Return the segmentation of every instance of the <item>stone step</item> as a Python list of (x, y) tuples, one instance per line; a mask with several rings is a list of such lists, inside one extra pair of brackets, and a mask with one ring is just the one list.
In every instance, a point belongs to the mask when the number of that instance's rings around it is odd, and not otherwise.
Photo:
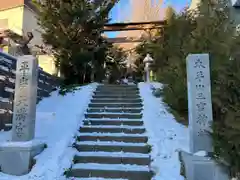
[(108, 152), (122, 152), (139, 153), (148, 154), (150, 151), (150, 146), (144, 143), (128, 143), (111, 141), (107, 142), (103, 141), (81, 141), (80, 142), (76, 142), (76, 149), (80, 152), (97, 152), (101, 151)]
[(85, 116), (85, 118), (111, 118), (109, 119), (113, 118), (117, 119), (120, 118), (135, 119), (140, 119), (142, 118), (142, 114), (136, 113), (86, 113)]
[(102, 91), (96, 90), (94, 92), (95, 95), (130, 95), (128, 96), (135, 95), (140, 95), (139, 91), (113, 91), (115, 90), (104, 91), (100, 90)]
[(88, 111), (86, 112), (91, 113), (99, 113), (103, 112), (105, 113), (109, 112), (114, 113), (112, 112), (117, 113), (141, 113), (142, 109), (143, 108), (91, 108), (86, 110)]
[(136, 126), (141, 126), (143, 125), (143, 121), (142, 120), (136, 121), (138, 120), (130, 120), (132, 119), (127, 120), (123, 120), (123, 121), (120, 119), (104, 120), (98, 119), (96, 120), (86, 119), (82, 122), (84, 122), (84, 125), (94, 125), (92, 126), (97, 125), (117, 125), (122, 126), (120, 125)]
[(98, 95), (93, 95), (92, 98), (101, 98), (99, 99), (104, 98), (113, 98), (114, 99), (125, 98), (129, 99), (127, 98), (141, 98), (141, 96), (139, 95), (135, 95), (131, 94), (133, 95), (129, 95), (125, 94), (127, 95), (123, 95), (119, 94), (121, 95), (115, 94), (117, 95), (113, 94), (105, 94), (101, 95), (102, 94)]
[(71, 180), (127, 180), (129, 179), (124, 179), (120, 178), (122, 179), (114, 178), (115, 179), (111, 178), (106, 178), (92, 177), (88, 177), (84, 178), (75, 178)]
[(131, 89), (138, 89), (138, 86), (136, 85), (100, 85), (96, 88), (109, 88), (107, 89), (116, 88)]
[(85, 126), (81, 127), (79, 131), (82, 132), (93, 132), (110, 133), (123, 133), (121, 132), (128, 134), (141, 134), (145, 132), (145, 128), (144, 127), (134, 126)]
[(120, 104), (112, 103), (90, 103), (89, 106), (90, 108), (95, 107), (106, 107), (104, 108), (113, 107), (119, 107), (134, 108), (138, 108), (142, 107), (142, 104), (140, 103), (124, 103)]
[(107, 92), (95, 91), (92, 96), (94, 97), (97, 96), (97, 97), (102, 96), (107, 96), (111, 98), (116, 97), (135, 98), (140, 96), (141, 98), (140, 93), (136, 93), (122, 92)]
[(116, 87), (114, 88), (102, 87), (100, 88), (96, 88), (97, 91), (134, 91), (135, 92), (140, 90), (137, 88), (120, 88)]
[(79, 177), (97, 177), (104, 178), (118, 178), (132, 180), (151, 180), (153, 174), (150, 170), (148, 166), (131, 165), (115, 164), (117, 165), (111, 164), (106, 164), (86, 163), (76, 163), (78, 164), (74, 164), (70, 172), (70, 176)]
[(105, 89), (115, 89), (130, 90), (138, 90), (138, 87), (136, 86), (128, 87), (130, 86), (124, 86), (126, 87), (122, 86), (111, 86), (113, 87), (109, 86), (99, 86), (96, 88), (100, 90)]
[(129, 94), (139, 94), (139, 90), (135, 90), (121, 89), (100, 89), (102, 90), (96, 89), (95, 92), (108, 93), (110, 92), (111, 94), (115, 94), (113, 93), (118, 94), (124, 94), (122, 93)]
[(140, 103), (143, 101), (140, 99), (108, 99), (110, 98), (106, 99), (99, 98), (95, 98), (90, 100), (92, 101), (90, 102), (95, 103)]
[(99, 87), (139, 87), (135, 84), (99, 84), (98, 88)]
[(111, 178), (106, 178), (92, 177), (87, 177), (85, 178), (75, 178), (72, 180), (127, 180), (129, 179), (124, 179), (120, 178), (122, 179), (114, 178), (115, 179)]
[(132, 153), (113, 152), (80, 152), (75, 155), (74, 160), (75, 163), (88, 163), (113, 164), (123, 164), (148, 165), (151, 163), (151, 159), (149, 155), (148, 154)]
[(141, 143), (147, 143), (148, 139), (148, 137), (144, 135), (134, 134), (116, 133), (79, 133), (77, 137), (78, 140), (81, 141), (111, 141), (120, 142)]

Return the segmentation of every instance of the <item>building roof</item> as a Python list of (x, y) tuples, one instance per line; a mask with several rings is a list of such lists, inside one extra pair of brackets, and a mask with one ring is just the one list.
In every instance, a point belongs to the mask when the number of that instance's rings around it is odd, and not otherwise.
[(31, 0), (1, 0), (0, 7), (0, 11), (3, 10), (4, 10), (16, 7), (25, 5), (31, 9), (35, 12), (37, 12), (37, 10), (35, 6), (33, 5)]

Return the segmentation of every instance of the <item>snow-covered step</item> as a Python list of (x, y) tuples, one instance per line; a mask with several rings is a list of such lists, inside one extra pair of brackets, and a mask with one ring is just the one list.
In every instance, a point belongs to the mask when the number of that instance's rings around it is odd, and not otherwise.
[(118, 152), (79, 152), (75, 155), (80, 156), (99, 156), (106, 157), (104, 156), (119, 157), (131, 157), (146, 158), (150, 158), (150, 155), (148, 154), (134, 153)]
[(90, 102), (89, 107), (126, 107), (130, 108), (134, 107), (132, 108), (137, 108), (142, 107), (142, 104), (140, 103), (91, 103)]
[(96, 114), (111, 115), (127, 115), (125, 116), (132, 115), (138, 115), (136, 116), (141, 115), (143, 114), (139, 113), (127, 113), (129, 112), (125, 113), (113, 112), (88, 112), (85, 114)]
[(115, 164), (129, 164), (142, 165), (146, 165), (150, 164), (151, 160), (150, 156), (147, 154), (133, 153), (115, 152), (80, 152), (75, 155), (74, 160), (75, 163), (90, 163)]
[(149, 168), (148, 166), (131, 165), (115, 164), (117, 165), (111, 164), (106, 164), (86, 163), (78, 163), (74, 165), (73, 166), (71, 170), (70, 175), (70, 176), (79, 177), (92, 177), (111, 178), (122, 178), (130, 180), (151, 180), (153, 174)]
[(125, 91), (134, 92), (138, 92), (139, 91), (137, 87), (131, 88), (127, 88), (113, 87), (115, 88), (104, 87), (100, 88), (102, 87), (99, 87), (95, 90), (98, 91), (115, 91), (113, 92), (119, 91), (120, 92)]
[(97, 95), (113, 95), (124, 96), (122, 95), (126, 96), (130, 96), (128, 97), (139, 95), (139, 92), (125, 91), (114, 91), (116, 92), (112, 91), (100, 91), (98, 90), (96, 91), (92, 94)]
[(116, 142), (112, 141), (108, 142), (97, 141), (79, 141), (81, 142), (76, 142), (76, 144), (75, 144), (78, 151), (82, 152), (97, 151), (116, 152), (126, 152), (141, 153), (148, 154), (151, 148), (145, 143), (132, 143)]
[(139, 137), (145, 137), (145, 135), (143, 134), (128, 134), (121, 132), (123, 133), (105, 133), (93, 132), (91, 133), (77, 133), (78, 136), (82, 135), (85, 136), (85, 135), (92, 136), (100, 136), (98, 137), (103, 136), (108, 136), (119, 137), (124, 136)]
[(121, 89), (134, 90), (138, 90), (138, 89), (137, 85), (131, 85), (133, 86), (128, 85), (124, 86), (125, 85), (101, 85), (97, 87), (97, 90), (110, 89)]
[(100, 94), (95, 94), (91, 97), (96, 98), (140, 98), (142, 97), (138, 94), (130, 94), (132, 95), (124, 94), (102, 94), (98, 93)]
[(83, 121), (84, 123), (84, 125), (118, 125), (122, 126), (120, 125), (136, 126), (141, 126), (143, 125), (143, 121), (141, 120), (134, 120), (132, 121), (131, 119), (122, 121), (121, 119), (107, 120), (98, 119), (96, 120), (87, 120), (87, 119)]
[(151, 180), (153, 174), (150, 170), (149, 166), (151, 162), (150, 154), (151, 148), (147, 143), (148, 138), (147, 138), (142, 118), (142, 104), (137, 85), (131, 87), (126, 85), (122, 86), (118, 85), (104, 85), (98, 87), (94, 94), (85, 116), (84, 122), (77, 135), (77, 140), (74, 145), (78, 151), (75, 155), (74, 160), (74, 164), (69, 174), (77, 180), (147, 180)]
[(119, 108), (118, 111), (119, 112), (112, 112), (112, 109), (109, 109), (106, 108), (102, 109), (97, 109), (100, 111), (93, 112), (89, 112), (89, 110), (87, 110), (86, 114), (105, 114), (109, 115), (107, 114), (113, 115), (111, 114), (116, 115), (120, 115), (118, 114), (122, 115), (120, 114), (129, 115), (140, 115), (141, 110), (140, 108), (140, 112), (122, 112), (124, 111), (121, 112)]
[(114, 98), (110, 99), (94, 98), (90, 101), (93, 103), (114, 103), (112, 102), (117, 103), (140, 103), (143, 101), (140, 99), (135, 98), (133, 99), (119, 98), (115, 99), (117, 98), (113, 99)]
[(90, 125), (86, 125), (82, 127), (87, 128), (103, 128), (112, 129), (117, 128), (132, 129), (136, 129), (140, 128), (141, 129), (146, 129), (143, 127), (139, 126), (135, 126), (121, 125), (122, 126), (114, 125), (105, 126), (103, 125), (93, 125), (95, 126)]
[(106, 88), (97, 88), (96, 91), (107, 92), (136, 92), (136, 93), (140, 91), (136, 88), (108, 88), (104, 87)]
[[(115, 120), (118, 121), (118, 120), (125, 121), (129, 121), (129, 119), (125, 118), (114, 118), (116, 119), (110, 118), (112, 119), (108, 118), (87, 118), (84, 120), (89, 121), (99, 121), (97, 120), (111, 121)], [(131, 119), (131, 121), (142, 121), (139, 119)]]
[(145, 128), (141, 126), (84, 126), (82, 127), (81, 127), (79, 131), (82, 132), (99, 132), (106, 133), (104, 132), (115, 133), (119, 133), (123, 132), (129, 134), (141, 134), (145, 132)]
[(120, 91), (105, 91), (97, 90), (92, 94), (97, 95), (126, 95), (130, 96), (139, 95), (139, 92), (137, 91), (130, 91), (126, 90)]
[(142, 97), (138, 94), (140, 93), (133, 94), (131, 93), (130, 95), (126, 94), (107, 94), (97, 93), (99, 94), (95, 94), (94, 93), (93, 98), (140, 98)]
[(86, 112), (91, 113), (100, 113), (104, 112), (104, 113), (108, 112), (115, 113), (141, 113), (142, 109), (143, 108), (91, 108), (86, 110), (88, 111)]
[(121, 118), (136, 119), (140, 119), (142, 118), (142, 114), (136, 113), (137, 114), (125, 113), (127, 114), (123, 113), (86, 113), (85, 116), (85, 118)]
[[(129, 180), (127, 179), (121, 179), (123, 178), (120, 179), (116, 178), (118, 179), (114, 178), (115, 179), (111, 178), (106, 178), (92, 177), (88, 177), (86, 178), (75, 178), (72, 180)], [(70, 179), (69, 178), (69, 180), (70, 180)]]
[(119, 84), (121, 85), (117, 84), (101, 84), (97, 87), (110, 87), (108, 88), (115, 87), (122, 87), (131, 88), (134, 87), (132, 88), (136, 87), (137, 89), (137, 85), (133, 84)]
[(109, 141), (126, 142), (144, 143), (147, 143), (148, 139), (148, 137), (144, 135), (140, 134), (134, 134), (116, 133), (78, 133), (78, 140), (81, 141)]

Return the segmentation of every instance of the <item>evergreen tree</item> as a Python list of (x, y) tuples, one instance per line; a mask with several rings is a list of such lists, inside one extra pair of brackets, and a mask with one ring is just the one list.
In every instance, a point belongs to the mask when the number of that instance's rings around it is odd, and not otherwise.
[(110, 77), (110, 82), (112, 83), (121, 78), (121, 76), (123, 76), (126, 71), (126, 66), (124, 62), (126, 59), (126, 54), (123, 50), (123, 49), (116, 46), (111, 46), (108, 51), (107, 54), (107, 69), (109, 73)]
[(78, 0), (61, 0), (55, 1), (44, 0), (40, 1), (34, 1), (39, 11), (39, 24), (43, 30), (42, 36), (45, 44), (49, 45), (52, 47), (56, 61), (56, 65), (58, 65), (61, 73), (64, 77), (66, 84), (83, 83), (86, 81), (86, 72), (94, 68), (94, 73), (100, 74), (103, 73), (103, 66), (108, 45), (105, 40), (101, 35), (104, 24), (108, 22), (108, 14), (111, 9), (118, 0), (106, 1), (107, 0), (100, 1)]
[(230, 165), (232, 176), (236, 176), (240, 174), (240, 147), (239, 143), (240, 133), (240, 102), (240, 92), (239, 88), (240, 84), (239, 68), (240, 68), (239, 60), (240, 37), (236, 32), (230, 17), (230, 10), (228, 6), (228, 0), (220, 1), (216, 5), (216, 1), (203, 0), (196, 9), (191, 11), (187, 10), (170, 18), (161, 35), (156, 41), (143, 48), (143, 54), (149, 46), (152, 52), (158, 71), (158, 80), (168, 85), (163, 88), (163, 95), (164, 101), (168, 104), (176, 118), (187, 125), (188, 116), (186, 66), (186, 58), (189, 53), (209, 53), (210, 57), (210, 62), (212, 89), (213, 113), (214, 121), (213, 132), (215, 156), (218, 159), (222, 159)]
[(172, 6), (168, 6), (165, 11), (165, 13), (164, 20), (168, 20), (166, 21), (170, 20), (176, 16), (176, 13), (173, 7)]

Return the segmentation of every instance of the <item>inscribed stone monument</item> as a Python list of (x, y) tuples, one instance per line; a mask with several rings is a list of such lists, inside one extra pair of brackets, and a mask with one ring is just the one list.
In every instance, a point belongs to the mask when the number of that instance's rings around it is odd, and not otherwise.
[[(213, 152), (212, 138), (209, 132), (211, 132), (211, 127), (213, 119), (212, 114), (211, 89), (210, 73), (209, 62), (209, 54), (190, 54), (187, 58), (187, 69), (188, 103), (189, 122), (190, 140), (190, 153), (182, 151), (179, 154), (180, 160), (184, 167), (184, 173), (186, 177), (186, 180), (229, 180), (228, 168), (219, 164), (213, 159), (209, 156), (209, 152)], [(198, 153), (200, 151), (204, 151), (207, 155), (203, 156), (199, 156)]]
[(37, 94), (38, 70), (38, 64), (37, 59), (33, 56), (29, 55), (25, 55), (18, 58), (17, 62), (16, 79), (15, 86), (14, 109), (13, 115), (12, 136), (12, 141), (8, 142), (4, 142), (0, 143), (0, 171), (7, 174), (16, 175), (23, 175), (28, 173), (31, 168), (34, 156), (40, 154), (43, 150), (46, 145), (42, 142), (38, 141), (34, 139), (35, 129), (36, 108)]
[(190, 141), (190, 152), (193, 153), (200, 151), (212, 152), (213, 148), (212, 147), (212, 143), (211, 138), (209, 132), (211, 132), (211, 127), (213, 118), (212, 117), (212, 113), (211, 90), (210, 74), (209, 63), (209, 54), (192, 54), (187, 57), (187, 71), (188, 93), (188, 99), (189, 119)]
[(38, 71), (38, 64), (36, 59), (31, 56), (25, 56), (27, 55), (19, 57), (17, 63), (16, 78), (15, 87), (14, 110), (13, 116), (12, 137), (12, 141), (28, 141), (34, 139), (35, 127), (36, 109), (37, 93)]

